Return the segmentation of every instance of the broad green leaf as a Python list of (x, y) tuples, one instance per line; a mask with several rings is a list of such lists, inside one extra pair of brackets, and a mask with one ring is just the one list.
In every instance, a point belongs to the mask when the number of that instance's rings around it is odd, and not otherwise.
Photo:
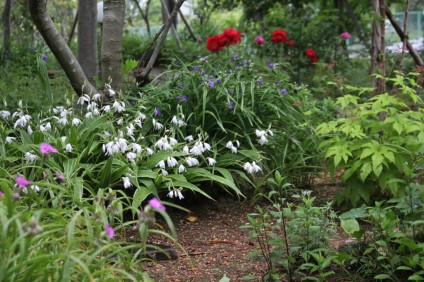
[(152, 192), (149, 188), (145, 187), (142, 186), (142, 187), (137, 188), (133, 196), (132, 207), (135, 209), (139, 210), (142, 202), (151, 194), (152, 194)]
[(360, 229), (358, 221), (356, 219), (350, 218), (352, 219), (341, 220), (341, 226), (346, 233), (351, 234), (352, 234), (357, 231), (360, 231)]
[(363, 183), (367, 177), (368, 177), (372, 170), (371, 163), (367, 162), (363, 164), (360, 171), (360, 179), (361, 179)]

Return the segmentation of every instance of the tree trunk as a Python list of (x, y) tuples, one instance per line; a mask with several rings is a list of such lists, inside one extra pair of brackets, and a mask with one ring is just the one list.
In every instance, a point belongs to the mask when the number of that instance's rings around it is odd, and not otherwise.
[(122, 76), (121, 72), (122, 58), (122, 40), (125, 15), (125, 0), (104, 0), (104, 18), (103, 25), (102, 48), (102, 62), (101, 60), (102, 68), (102, 79), (104, 83), (111, 81), (111, 87), (117, 91), (121, 91), (122, 87)]
[(134, 2), (137, 8), (138, 9), (140, 14), (146, 25), (146, 27), (147, 33), (149, 37), (151, 36), (150, 23), (149, 25), (148, 11), (150, 3), (151, 0), (148, 0), (146, 4), (146, 8), (144, 12), (140, 5), (138, 1), (139, 0), (135, 0), (132, 2)]
[[(383, 78), (385, 75), (385, 46), (384, 42), (385, 36), (385, 0), (372, 0), (374, 16), (372, 27), (373, 29), (372, 39), (371, 54), (371, 62), (370, 73), (371, 75), (376, 74), (381, 75)], [(377, 88), (376, 89), (373, 95), (377, 95), (385, 92), (385, 80), (381, 78), (376, 78), (375, 76), (371, 76), (371, 87)]]
[(12, 6), (11, 0), (6, 0), (2, 16), (3, 22), (3, 53), (1, 57), (2, 64), (5, 64), (8, 59), (9, 59), (10, 55), (10, 24), (11, 4)]
[(78, 3), (78, 60), (85, 74), (91, 83), (94, 83), (94, 78), (98, 73), (98, 66), (97, 43), (97, 0), (79, 0)]
[[(175, 6), (175, 2), (172, 0), (163, 0), (162, 3), (162, 16), (163, 24), (166, 24), (169, 18), (172, 11), (173, 11)], [(177, 17), (175, 17), (175, 19), (173, 21), (173, 28), (176, 29), (177, 27)]]
[(98, 93), (98, 91), (87, 79), (82, 69), (77, 60), (61, 35), (60, 35), (47, 11), (47, 0), (28, 0), (28, 7), (32, 18), (37, 28), (47, 44), (64, 70), (75, 92), (80, 96), (83, 94), (91, 94)]

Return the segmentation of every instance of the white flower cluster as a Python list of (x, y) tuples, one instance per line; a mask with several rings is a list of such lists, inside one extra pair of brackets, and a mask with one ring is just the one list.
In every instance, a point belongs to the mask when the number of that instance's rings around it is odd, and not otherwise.
[(244, 168), (248, 173), (253, 174), (258, 172), (262, 170), (253, 160), (252, 163), (246, 162), (244, 166)]
[(268, 135), (273, 136), (273, 132), (269, 129), (265, 131), (266, 130), (260, 130), (256, 129), (255, 132), (256, 136), (259, 137), (258, 143), (261, 145), (263, 145), (267, 143), (268, 141), (267, 137)]
[(227, 148), (229, 148), (232, 152), (233, 153), (237, 153), (238, 149), (239, 145), (240, 147), (240, 142), (236, 140), (235, 143), (237, 145), (234, 145), (232, 141), (227, 142), (226, 147)]

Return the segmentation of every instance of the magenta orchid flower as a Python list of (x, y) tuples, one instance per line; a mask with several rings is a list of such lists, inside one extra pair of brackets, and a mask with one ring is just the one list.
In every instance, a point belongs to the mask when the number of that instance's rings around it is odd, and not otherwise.
[(27, 186), (32, 184), (32, 181), (30, 181), (21, 176), (19, 176), (15, 178), (16, 183), (19, 187), (24, 188), (28, 187)]
[(340, 34), (340, 37), (343, 39), (349, 39), (351, 36), (348, 32), (344, 32)]
[(260, 45), (263, 45), (265, 41), (263, 37), (259, 36), (258, 35), (255, 39), (255, 42)]
[(154, 209), (158, 209), (164, 211), (165, 211), (166, 208), (165, 207), (157, 198), (151, 198), (153, 199), (149, 200), (148, 204)]
[(115, 234), (114, 229), (108, 224), (106, 224), (106, 233), (109, 238), (109, 239), (113, 239)]
[(40, 152), (44, 155), (48, 154), (49, 153), (58, 153), (58, 150), (51, 145), (47, 143), (41, 143), (40, 146)]

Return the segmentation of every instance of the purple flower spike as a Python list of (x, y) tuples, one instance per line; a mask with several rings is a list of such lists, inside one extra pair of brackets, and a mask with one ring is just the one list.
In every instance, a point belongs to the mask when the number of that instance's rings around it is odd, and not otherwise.
[(113, 239), (113, 238), (115, 234), (114, 229), (108, 224), (106, 224), (106, 233), (109, 238), (109, 239)]
[(195, 67), (194, 65), (194, 71), (199, 71), (200, 70), (200, 66), (196, 65)]
[(156, 107), (155, 110), (155, 112), (154, 112), (156, 116), (160, 116), (161, 115), (161, 111), (159, 107)]
[(179, 87), (182, 88), (183, 87), (183, 83), (181, 82), (179, 82)]
[(18, 186), (22, 188), (26, 188), (27, 186), (32, 184), (32, 182), (28, 180), (21, 176), (19, 176), (15, 178), (15, 180)]
[(43, 59), (41, 60), (47, 61), (48, 60), (48, 56), (46, 54), (42, 54), (41, 58)]
[(283, 95), (288, 93), (288, 92), (285, 88), (281, 90), (281, 94), (283, 94)]
[(182, 101), (186, 102), (188, 99), (188, 98), (185, 94), (182, 98)]
[(233, 109), (234, 107), (234, 102), (233, 101), (229, 101), (228, 105), (228, 109)]
[(148, 201), (148, 204), (154, 209), (158, 209), (164, 211), (166, 210), (165, 206), (156, 198), (152, 198), (152, 199)]
[(212, 80), (209, 84), (210, 89), (211, 88), (214, 88), (215, 86), (215, 84)]
[(268, 63), (268, 68), (272, 70), (274, 69), (274, 65), (275, 64), (271, 63), (269, 65)]
[(41, 143), (40, 146), (40, 152), (44, 155), (48, 154), (49, 153), (58, 153), (58, 150), (51, 145), (47, 143)]

